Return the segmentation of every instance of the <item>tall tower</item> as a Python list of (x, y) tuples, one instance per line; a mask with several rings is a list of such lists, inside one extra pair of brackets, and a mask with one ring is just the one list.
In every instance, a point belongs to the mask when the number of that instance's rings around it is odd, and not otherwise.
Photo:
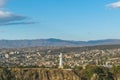
[(59, 68), (63, 68), (63, 58), (62, 53), (60, 53), (59, 58)]

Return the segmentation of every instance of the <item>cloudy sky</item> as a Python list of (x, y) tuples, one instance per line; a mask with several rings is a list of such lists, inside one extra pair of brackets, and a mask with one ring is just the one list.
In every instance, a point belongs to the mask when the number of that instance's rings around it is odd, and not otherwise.
[(113, 39), (120, 39), (120, 0), (0, 0), (0, 39), (8, 39), (12, 40), (17, 39), (32, 39), (51, 38), (55, 38), (71, 40), (84, 40)]

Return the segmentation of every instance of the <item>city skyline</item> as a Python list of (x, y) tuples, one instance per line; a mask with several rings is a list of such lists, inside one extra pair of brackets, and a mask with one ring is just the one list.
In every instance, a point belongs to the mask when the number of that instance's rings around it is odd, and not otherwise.
[(29, 2), (24, 0), (0, 0), (0, 39), (16, 40), (17, 39), (39, 39), (54, 38), (68, 40), (89, 40), (108, 39), (120, 39), (120, 31), (119, 33), (120, 25), (119, 21), (120, 17), (120, 1), (118, 0), (111, 0), (107, 1), (101, 0), (99, 1), (81, 0), (72, 1), (74, 0), (38, 0), (40, 1), (29, 0)]

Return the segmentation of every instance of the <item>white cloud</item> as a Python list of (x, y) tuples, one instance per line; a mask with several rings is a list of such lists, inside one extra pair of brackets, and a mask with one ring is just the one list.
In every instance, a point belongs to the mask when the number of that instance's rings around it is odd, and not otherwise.
[[(23, 21), (28, 18), (25, 16), (18, 15), (11, 12), (5, 11), (0, 11), (0, 26), (3, 25), (13, 25), (26, 24), (35, 24), (37, 22), (29, 22)], [(21, 23), (21, 21), (22, 21), (22, 22)]]
[(6, 23), (10, 22), (23, 20), (27, 18), (27, 17), (15, 14), (11, 12), (5, 11), (0, 11), (0, 23)]
[(0, 0), (0, 7), (3, 7), (5, 4), (7, 0)]
[[(7, 11), (4, 10), (4, 5), (7, 3), (5, 2), (9, 0), (0, 0), (0, 26), (3, 25), (13, 25), (26, 24), (33, 24), (37, 22), (32, 22), (26, 21), (27, 17), (25, 16), (20, 15)], [(21, 21), (22, 21), (22, 22), (21, 23)]]
[(111, 3), (107, 5), (108, 7), (115, 8), (120, 8), (120, 1), (112, 3)]

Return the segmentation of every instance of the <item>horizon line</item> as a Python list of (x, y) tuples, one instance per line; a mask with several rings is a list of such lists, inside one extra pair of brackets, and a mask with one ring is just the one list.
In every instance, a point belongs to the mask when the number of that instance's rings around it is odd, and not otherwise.
[(112, 38), (114, 39), (110, 38), (102, 39), (98, 39), (86, 40), (80, 40), (68, 39), (55, 38), (37, 38), (33, 39), (0, 39), (1, 40), (43, 40), (54, 39), (59, 40), (72, 41), (91, 41), (104, 40), (120, 40), (119, 38)]

